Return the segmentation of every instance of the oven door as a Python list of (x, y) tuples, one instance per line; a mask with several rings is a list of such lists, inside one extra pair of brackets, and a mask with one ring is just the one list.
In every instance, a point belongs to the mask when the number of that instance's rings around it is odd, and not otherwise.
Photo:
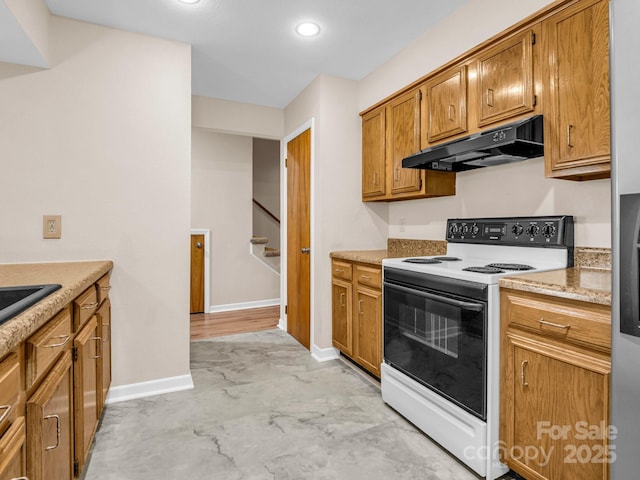
[(480, 418), (486, 421), (486, 373), (487, 341), (486, 337), (487, 307), (486, 301), (477, 300), (432, 290), (419, 286), (395, 283), (385, 280), (384, 287), (384, 362), (404, 373)]

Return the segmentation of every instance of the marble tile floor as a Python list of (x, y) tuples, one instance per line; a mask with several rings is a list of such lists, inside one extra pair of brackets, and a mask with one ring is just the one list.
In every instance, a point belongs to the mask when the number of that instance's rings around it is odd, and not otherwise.
[(195, 389), (108, 405), (83, 476), (84, 480), (179, 480), (183, 479), (224, 480), (298, 480), (305, 479), (360, 480), (476, 480), (475, 475), (382, 402), (378, 387), (341, 360), (317, 363), (307, 351), (286, 333), (276, 329), (199, 341), (191, 343), (191, 368)]

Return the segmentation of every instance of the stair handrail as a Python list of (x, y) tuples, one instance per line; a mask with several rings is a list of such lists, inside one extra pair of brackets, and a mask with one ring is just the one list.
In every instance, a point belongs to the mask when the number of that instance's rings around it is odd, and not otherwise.
[(263, 205), (258, 201), (254, 198), (253, 199), (253, 203), (266, 213), (272, 218), (279, 224), (280, 224), (280, 219), (278, 218)]

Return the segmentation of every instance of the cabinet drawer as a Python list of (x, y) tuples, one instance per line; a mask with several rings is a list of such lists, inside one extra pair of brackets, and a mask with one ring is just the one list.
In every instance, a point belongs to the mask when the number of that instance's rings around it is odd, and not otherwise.
[(334, 260), (332, 263), (332, 276), (339, 278), (346, 280), (352, 280), (352, 264), (344, 262)]
[(41, 328), (25, 342), (26, 356), (26, 389), (30, 388), (38, 379), (44, 373), (45, 373), (54, 362), (61, 352), (69, 347), (71, 336), (71, 316), (70, 309), (67, 307)]
[(356, 279), (359, 284), (366, 285), (374, 288), (381, 289), (382, 283), (382, 276), (380, 268), (374, 268), (363, 266), (358, 265), (356, 268)]
[(611, 321), (610, 310), (604, 306), (559, 299), (542, 295), (530, 294), (523, 295), (507, 292), (504, 297), (508, 325), (523, 327), (542, 335), (565, 340), (569, 342), (599, 347), (609, 351), (611, 347)]
[(20, 378), (20, 363), (17, 353), (12, 353), (0, 363), (0, 434), (5, 430), (16, 417), (17, 406), (22, 388)]
[(97, 297), (97, 301), (99, 305), (109, 296), (109, 292), (111, 288), (110, 283), (110, 273), (107, 273), (99, 279), (96, 283)]
[(74, 332), (77, 332), (84, 323), (95, 314), (98, 305), (97, 292), (95, 287), (93, 284), (73, 301), (73, 322)]

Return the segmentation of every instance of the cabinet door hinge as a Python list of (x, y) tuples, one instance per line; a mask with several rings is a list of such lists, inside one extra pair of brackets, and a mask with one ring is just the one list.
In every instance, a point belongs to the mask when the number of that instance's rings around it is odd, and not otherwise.
[(535, 45), (536, 41), (536, 34), (532, 32), (531, 37), (531, 44), (534, 45)]
[(78, 357), (78, 348), (76, 347), (72, 347), (72, 359), (73, 361), (77, 361)]
[(418, 101), (422, 101), (422, 99), (423, 95), (421, 90), (419, 90), (418, 93)]
[(77, 478), (79, 475), (80, 474), (79, 469), (79, 462), (75, 460), (73, 466), (74, 478)]
[(534, 95), (533, 97), (533, 101), (532, 105), (535, 107), (537, 104), (537, 95)]
[(421, 177), (419, 180), (419, 190), (421, 190), (423, 185), (423, 181)]

